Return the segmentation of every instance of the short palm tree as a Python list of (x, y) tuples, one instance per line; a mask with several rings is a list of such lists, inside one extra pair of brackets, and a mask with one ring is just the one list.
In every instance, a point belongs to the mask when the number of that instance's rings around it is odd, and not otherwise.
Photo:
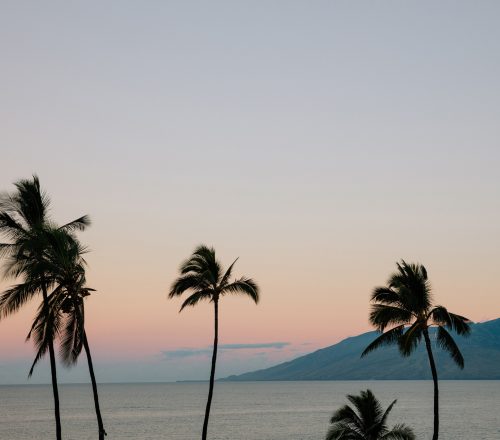
[(396, 402), (396, 399), (390, 404), (388, 408), (384, 411), (380, 403), (370, 390), (362, 391), (359, 396), (355, 395), (348, 395), (347, 398), (353, 405), (354, 409), (348, 405), (344, 405), (334, 413), (330, 420), (331, 426), (326, 436), (326, 440), (414, 440), (415, 436), (411, 428), (403, 424), (396, 425), (390, 430), (387, 425), (387, 419), (389, 414)]
[(362, 356), (384, 345), (397, 344), (402, 355), (409, 356), (416, 348), (423, 338), (425, 342), (434, 384), (434, 421), (433, 440), (437, 440), (439, 431), (439, 399), (438, 378), (429, 335), (429, 328), (433, 326), (437, 327), (436, 340), (438, 346), (447, 351), (458, 366), (463, 369), (464, 365), (464, 359), (453, 338), (446, 328), (454, 331), (460, 335), (466, 335), (470, 333), (469, 319), (452, 313), (442, 306), (433, 306), (432, 301), (431, 288), (425, 266), (418, 264), (409, 264), (402, 260), (397, 266), (398, 270), (390, 276), (387, 287), (378, 287), (374, 289), (371, 299), (374, 303), (370, 315), (370, 320), (377, 330), (384, 333), (376, 339), (363, 351)]
[[(50, 202), (46, 194), (42, 191), (37, 177), (33, 175), (32, 179), (21, 180), (15, 183), (16, 190), (11, 194), (0, 194), (0, 235), (8, 241), (0, 244), (0, 255), (4, 260), (4, 278), (22, 278), (24, 282), (2, 293), (0, 297), (0, 318), (14, 313), (37, 294), (41, 293), (43, 300), (42, 305), (43, 313), (49, 320), (51, 316), (48, 300), (48, 283), (44, 269), (45, 252), (48, 245), (47, 237), (51, 230), (56, 228), (67, 231), (82, 230), (90, 223), (88, 216), (81, 217), (61, 227), (56, 227), (48, 217), (48, 213)], [(53, 337), (48, 337), (48, 348), (50, 356), (51, 377), (53, 390), (57, 440), (61, 440), (61, 429), (56, 367), (53, 343)]]
[[(46, 253), (46, 273), (54, 290), (49, 296), (50, 314), (48, 320), (40, 307), (27, 339), (33, 338), (37, 349), (37, 355), (30, 371), (30, 376), (36, 364), (47, 351), (49, 337), (57, 334), (61, 337), (60, 355), (64, 364), (70, 366), (76, 364), (83, 347), (85, 351), (92, 385), (95, 408), (98, 426), (99, 440), (103, 440), (106, 434), (100, 410), (97, 386), (89, 344), (85, 329), (85, 320), (84, 299), (95, 290), (86, 286), (85, 267), (86, 263), (83, 256), (87, 251), (73, 235), (65, 231), (55, 229), (50, 237), (50, 245)], [(47, 331), (51, 326), (52, 330)]]
[(217, 261), (214, 249), (202, 245), (197, 247), (191, 257), (180, 266), (180, 277), (172, 284), (169, 296), (171, 298), (181, 295), (186, 292), (191, 293), (182, 305), (180, 311), (189, 306), (195, 306), (199, 301), (207, 300), (213, 303), (214, 307), (215, 321), (214, 340), (208, 397), (205, 414), (202, 435), (202, 440), (207, 440), (208, 423), (213, 393), (218, 341), (218, 307), (220, 298), (228, 294), (242, 294), (248, 296), (257, 304), (259, 297), (259, 290), (255, 282), (246, 276), (231, 281), (232, 271), (237, 259), (232, 263), (226, 271), (223, 270), (221, 264)]

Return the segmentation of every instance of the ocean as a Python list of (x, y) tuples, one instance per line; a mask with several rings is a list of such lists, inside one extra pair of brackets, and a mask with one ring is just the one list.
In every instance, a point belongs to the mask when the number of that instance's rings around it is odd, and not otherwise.
[[(413, 427), (418, 439), (430, 439), (432, 435), (432, 381), (316, 381), (312, 382), (216, 382), (208, 436), (212, 440), (320, 440), (325, 438), (332, 412), (346, 402), (345, 396), (368, 388), (372, 390), (385, 407), (394, 399), (398, 399), (389, 419), (389, 425), (403, 422)], [(200, 438), (208, 384), (203, 382), (187, 383), (129, 384), (104, 384), (99, 386), (102, 413), (109, 440), (166, 440), (195, 440)], [(500, 440), (500, 381), (441, 381), (440, 385), (441, 395), (441, 440)], [(42, 440), (55, 438), (51, 387), (47, 385), (28, 385), (24, 386), (0, 386), (0, 440)], [(63, 435), (64, 440), (97, 439), (97, 428), (90, 385), (60, 385)]]

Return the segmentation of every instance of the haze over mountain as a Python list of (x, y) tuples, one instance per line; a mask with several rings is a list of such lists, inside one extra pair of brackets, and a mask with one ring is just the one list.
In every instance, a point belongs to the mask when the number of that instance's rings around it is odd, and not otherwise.
[[(378, 333), (374, 331), (345, 339), (338, 343), (293, 360), (265, 369), (229, 377), (222, 380), (235, 381), (307, 380), (409, 380), (432, 379), (427, 356), (423, 343), (409, 358), (402, 358), (396, 346), (383, 347), (363, 358), (359, 356), (369, 343), (374, 340)], [(468, 338), (453, 335), (463, 354), (465, 361), (465, 367), (462, 371), (454, 364), (449, 355), (434, 344), (434, 351), (440, 379), (500, 379), (500, 318), (482, 323), (472, 324), (472, 332)], [(434, 332), (431, 328), (431, 337)]]

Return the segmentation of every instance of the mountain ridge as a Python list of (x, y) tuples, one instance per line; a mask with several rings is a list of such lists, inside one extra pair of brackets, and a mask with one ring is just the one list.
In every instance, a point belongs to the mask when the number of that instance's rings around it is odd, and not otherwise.
[[(361, 359), (360, 355), (364, 349), (380, 333), (374, 331), (347, 338), (333, 345), (323, 348), (289, 361), (264, 369), (227, 377), (219, 380), (230, 381), (343, 380), (430, 380), (431, 376), (427, 355), (423, 343), (409, 358), (404, 358), (400, 355), (396, 346), (382, 347)], [(441, 380), (454, 380), (458, 379), (471, 380), (500, 380), (500, 318), (484, 322), (471, 324), (472, 330), (469, 338), (452, 334), (465, 359), (465, 367), (462, 371), (454, 364), (449, 355), (433, 343), (433, 350), (438, 370), (438, 375)], [(431, 338), (436, 330), (431, 328)]]

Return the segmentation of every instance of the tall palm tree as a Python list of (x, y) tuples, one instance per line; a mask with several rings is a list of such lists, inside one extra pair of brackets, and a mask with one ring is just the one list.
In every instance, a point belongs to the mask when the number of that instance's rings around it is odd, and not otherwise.
[(189, 306), (195, 306), (199, 301), (208, 300), (214, 304), (214, 342), (209, 387), (209, 391), (204, 420), (202, 435), (202, 440), (206, 440), (207, 436), (208, 423), (213, 393), (218, 341), (218, 307), (220, 298), (228, 294), (242, 294), (250, 297), (257, 304), (259, 300), (259, 290), (257, 285), (252, 279), (245, 277), (231, 280), (232, 271), (237, 258), (225, 272), (216, 257), (214, 249), (203, 245), (197, 247), (189, 259), (182, 263), (180, 270), (180, 277), (173, 282), (169, 295), (170, 299), (186, 292), (191, 293), (181, 306), (180, 311)]
[[(0, 235), (6, 239), (7, 243), (0, 243), (0, 256), (5, 260), (3, 278), (20, 278), (24, 279), (23, 287), (9, 289), (0, 295), (0, 319), (15, 312), (37, 294), (41, 293), (43, 300), (42, 306), (44, 315), (49, 319), (50, 311), (48, 300), (48, 287), (45, 273), (43, 268), (45, 257), (44, 253), (48, 245), (47, 234), (56, 227), (49, 218), (48, 213), (50, 201), (45, 192), (41, 189), (38, 177), (18, 181), (14, 184), (16, 189), (12, 194), (0, 194)], [(56, 367), (53, 340), (52, 336), (48, 340), (48, 348), (50, 356), (51, 377), (54, 400), (54, 408), (56, 424), (56, 439), (61, 440), (61, 429)], [(61, 227), (65, 231), (83, 230), (90, 224), (89, 217), (83, 216)]]
[[(84, 299), (95, 290), (86, 286), (85, 267), (86, 263), (83, 257), (87, 250), (73, 235), (65, 231), (55, 230), (50, 237), (50, 245), (46, 253), (46, 272), (54, 289), (49, 296), (50, 314), (48, 321), (41, 308), (29, 332), (28, 339), (33, 338), (38, 349), (36, 357), (30, 371), (30, 376), (36, 364), (43, 356), (46, 351), (48, 337), (57, 334), (61, 336), (60, 355), (64, 364), (70, 366), (76, 364), (83, 347), (85, 351), (92, 385), (95, 408), (98, 426), (99, 440), (103, 440), (106, 433), (101, 415), (97, 387), (91, 354), (85, 327), (85, 320)], [(50, 331), (45, 330), (50, 326), (55, 327)]]
[(411, 428), (403, 424), (399, 424), (389, 430), (386, 422), (389, 414), (396, 402), (396, 399), (390, 404), (388, 408), (384, 411), (379, 401), (376, 399), (371, 390), (361, 391), (360, 396), (354, 395), (347, 395), (347, 399), (352, 403), (354, 409), (347, 405), (345, 405), (336, 411), (331, 418), (330, 422), (332, 425), (327, 433), (326, 440), (414, 440), (415, 436)]
[(470, 335), (470, 320), (462, 316), (451, 313), (443, 306), (433, 306), (432, 302), (431, 287), (425, 267), (420, 264), (409, 264), (402, 260), (397, 266), (398, 271), (390, 276), (387, 287), (375, 287), (371, 297), (373, 304), (369, 319), (379, 332), (384, 332), (388, 327), (392, 327), (376, 339), (363, 351), (362, 356), (384, 345), (397, 344), (400, 352), (405, 357), (410, 355), (424, 338), (434, 384), (434, 417), (433, 440), (437, 440), (439, 431), (439, 398), (438, 377), (428, 329), (432, 326), (437, 327), (436, 334), (437, 345), (448, 352), (456, 364), (462, 369), (464, 368), (464, 359), (454, 339), (446, 329), (452, 330), (461, 335)]

